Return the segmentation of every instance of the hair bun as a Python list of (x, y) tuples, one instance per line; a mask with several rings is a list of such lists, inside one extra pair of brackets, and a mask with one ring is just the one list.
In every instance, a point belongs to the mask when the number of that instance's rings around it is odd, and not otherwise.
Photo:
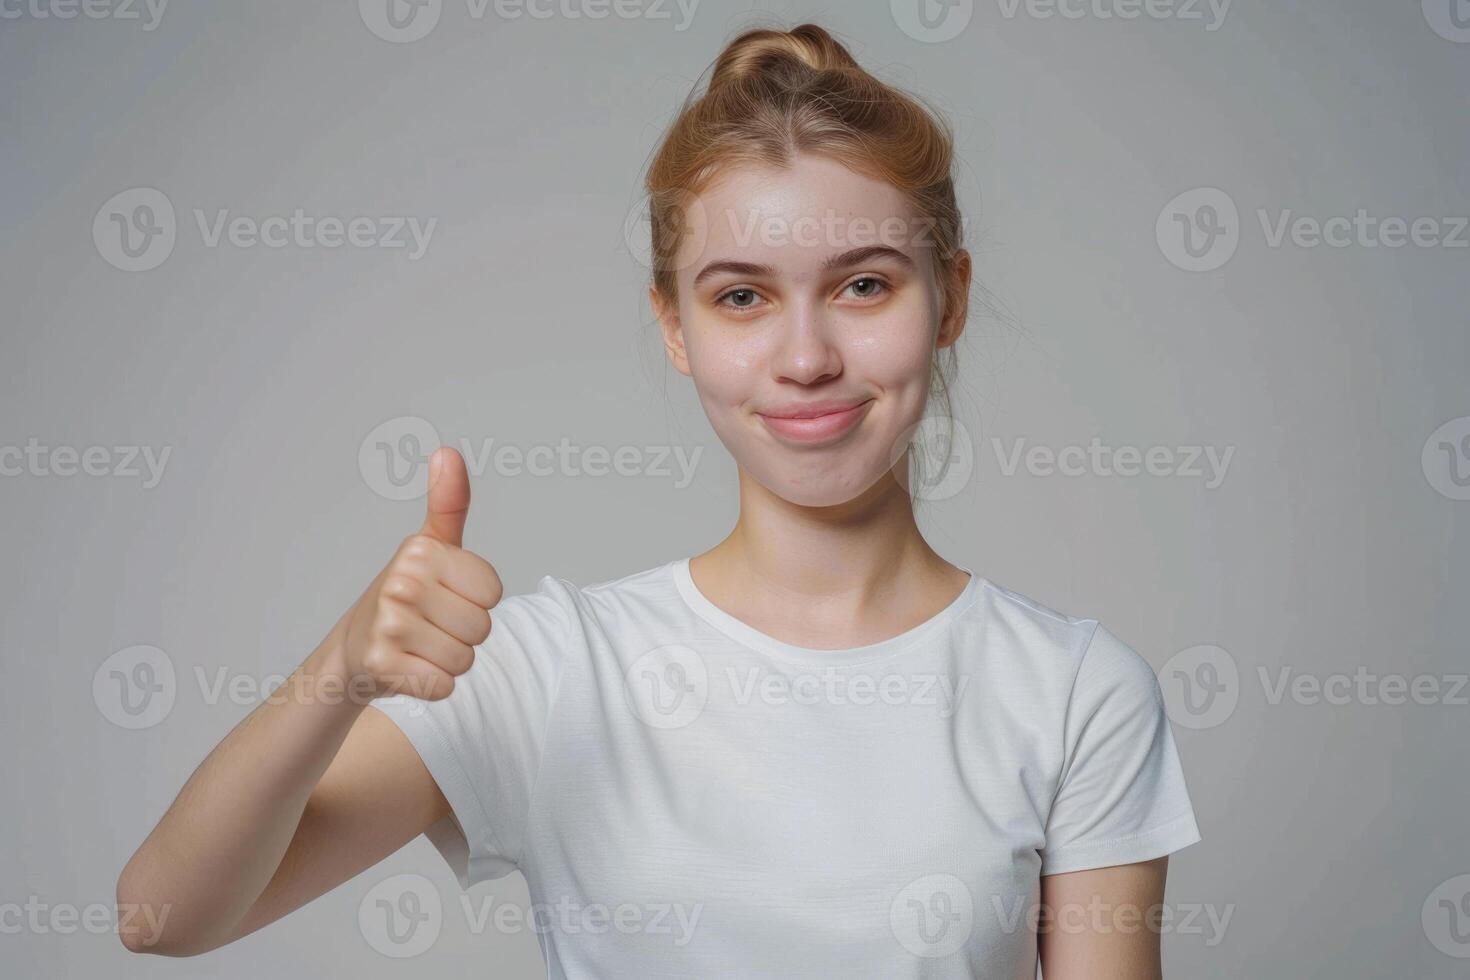
[(759, 29), (748, 31), (730, 42), (716, 61), (709, 85), (711, 90), (773, 75), (788, 77), (793, 69), (815, 71), (861, 69), (845, 47), (820, 26), (808, 23), (786, 31)]

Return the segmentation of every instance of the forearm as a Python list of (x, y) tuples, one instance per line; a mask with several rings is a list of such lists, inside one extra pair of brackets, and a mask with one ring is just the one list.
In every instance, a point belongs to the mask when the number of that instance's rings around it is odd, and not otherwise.
[(341, 649), (343, 631), (340, 623), (283, 685), (230, 732), (197, 768), (161, 820), (131, 859), (118, 881), (118, 905), (141, 908), (122, 938), (130, 948), (180, 956), (203, 951), (227, 941), (272, 878), (295, 833), (310, 795), (368, 701), (368, 693), (348, 682)]
[(142, 910), (118, 930), (128, 949), (186, 956), (221, 946), (299, 907), (397, 849), (449, 813), (449, 804), (408, 739), (384, 714), (363, 711), (374, 697), (401, 694), (427, 701), (446, 698), (475, 661), (475, 647), (490, 635), (490, 609), (501, 599), (502, 585), (493, 565), (460, 547), (470, 491), (464, 459), (452, 450), (439, 450), (433, 460), (427, 519), (421, 532), (409, 536), (366, 590), (288, 681), (245, 719), (202, 762), (118, 879), (118, 905)]

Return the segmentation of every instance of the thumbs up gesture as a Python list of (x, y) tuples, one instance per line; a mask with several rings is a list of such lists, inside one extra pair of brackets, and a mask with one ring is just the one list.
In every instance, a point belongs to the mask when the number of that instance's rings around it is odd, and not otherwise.
[(488, 637), (492, 626), (489, 611), (502, 597), (502, 584), (492, 564), (461, 547), (470, 500), (470, 485), (464, 460), (456, 450), (444, 447), (431, 456), (427, 511), (423, 527), (408, 537), (343, 620), (343, 651), (349, 675), (370, 677), (375, 695), (406, 694), (427, 700), (440, 700), (453, 691), (454, 678), (466, 672), (474, 661), (474, 647)]

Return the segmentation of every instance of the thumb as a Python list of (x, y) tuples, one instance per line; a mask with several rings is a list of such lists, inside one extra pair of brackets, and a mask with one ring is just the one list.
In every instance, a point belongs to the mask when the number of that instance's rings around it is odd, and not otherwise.
[(433, 454), (430, 460), (429, 482), (426, 520), (421, 532), (456, 547), (462, 546), (462, 537), (471, 495), (469, 480), (465, 462), (457, 450), (443, 446)]

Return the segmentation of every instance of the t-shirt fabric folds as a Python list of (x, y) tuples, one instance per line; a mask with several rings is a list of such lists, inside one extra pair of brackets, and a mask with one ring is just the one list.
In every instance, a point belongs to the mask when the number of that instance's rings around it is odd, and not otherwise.
[(584, 588), (548, 574), (529, 592), (507, 596), (492, 610), (492, 631), (449, 697), (434, 703), (399, 695), (374, 702), (408, 737), (451, 804), (452, 814), (427, 834), (465, 888), (520, 869), (527, 881), (549, 977), (1034, 978), (1040, 876), (1154, 859), (1201, 840), (1157, 680), (1148, 662), (1094, 619), (1071, 618), (973, 574), (960, 596), (926, 622), (886, 641), (842, 650), (807, 649), (766, 636), (713, 604), (695, 586), (684, 558)]

